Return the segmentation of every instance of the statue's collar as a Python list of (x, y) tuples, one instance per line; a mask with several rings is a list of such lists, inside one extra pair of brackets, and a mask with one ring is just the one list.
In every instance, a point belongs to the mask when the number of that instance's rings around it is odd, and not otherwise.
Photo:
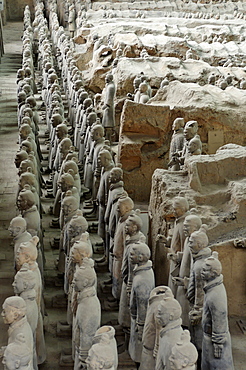
[(182, 319), (181, 318), (170, 322), (164, 327), (160, 330), (160, 335), (161, 339), (168, 331), (175, 329), (179, 327), (181, 327), (182, 323)]
[(215, 287), (216, 286), (221, 285), (223, 282), (223, 275), (221, 274), (214, 279), (205, 284), (203, 290), (204, 288), (205, 293), (209, 290)]

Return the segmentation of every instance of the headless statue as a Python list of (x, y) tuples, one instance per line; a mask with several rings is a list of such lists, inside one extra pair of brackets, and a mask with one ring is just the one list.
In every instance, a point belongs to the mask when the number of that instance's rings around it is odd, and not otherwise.
[(33, 370), (32, 357), (32, 353), (29, 347), (27, 346), (24, 334), (22, 333), (18, 333), (20, 334), (17, 334), (14, 341), (7, 346), (4, 352), (3, 359), (2, 364), (3, 362), (4, 368), (6, 370), (17, 370), (15, 369), (24, 370)]
[(169, 365), (171, 370), (185, 369), (188, 370), (196, 370), (196, 364), (198, 356), (198, 354), (196, 348), (190, 341), (190, 334), (188, 330), (184, 330), (182, 334), (181, 335), (180, 340), (176, 343), (172, 349), (171, 354), (169, 358)]

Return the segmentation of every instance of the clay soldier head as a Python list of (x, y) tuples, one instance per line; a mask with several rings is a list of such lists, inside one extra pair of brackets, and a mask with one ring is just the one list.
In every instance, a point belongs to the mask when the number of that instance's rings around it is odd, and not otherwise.
[(14, 280), (12, 284), (14, 292), (16, 295), (20, 295), (22, 292), (27, 291), (33, 289), (36, 283), (36, 279), (35, 275), (33, 271), (29, 269), (29, 265), (26, 263), (24, 263), (21, 268), (16, 274)]
[(29, 96), (28, 98), (27, 96), (26, 103), (29, 104), (32, 109), (33, 109), (37, 106), (36, 99), (35, 100), (34, 96)]
[(17, 101), (18, 99), (18, 104), (24, 103), (26, 99), (26, 94), (23, 90), (19, 92), (18, 94), (18, 98)]
[(24, 140), (28, 138), (28, 136), (32, 134), (32, 130), (30, 126), (26, 123), (25, 123), (20, 126), (19, 133), (21, 140)]
[(101, 151), (100, 149), (99, 156), (100, 162), (102, 167), (106, 168), (112, 164), (113, 162), (112, 156), (110, 152), (107, 150), (102, 149)]
[(59, 123), (56, 127), (56, 132), (57, 138), (61, 140), (65, 138), (67, 136), (68, 132), (68, 128), (66, 124), (64, 123)]
[(102, 125), (98, 124), (97, 124), (93, 126), (91, 132), (93, 142), (94, 141), (96, 141), (100, 139), (104, 136), (104, 127)]
[(130, 258), (131, 264), (143, 265), (144, 264), (149, 260), (150, 256), (150, 250), (147, 244), (143, 243), (139, 242), (141, 243), (136, 243), (131, 246), (130, 251)]
[(105, 82), (108, 83), (112, 82), (113, 80), (113, 75), (110, 73), (108, 73), (105, 78)]
[(197, 155), (201, 154), (202, 150), (202, 144), (199, 135), (195, 135), (189, 142), (188, 147), (188, 153), (191, 155)]
[(72, 189), (74, 185), (74, 180), (73, 176), (69, 173), (64, 173), (60, 178), (59, 183), (58, 181), (58, 186), (60, 187), (62, 192), (65, 192)]
[(73, 246), (70, 251), (70, 257), (73, 262), (79, 264), (80, 266), (84, 258), (90, 258), (92, 255), (92, 248), (89, 242), (88, 241), (88, 233), (85, 234), (82, 234), (81, 239), (73, 244)]
[(125, 226), (125, 233), (130, 236), (132, 236), (136, 234), (141, 230), (142, 226), (142, 220), (138, 214), (140, 214), (140, 211), (138, 210), (137, 209), (135, 214), (133, 214), (129, 215), (126, 221)]
[(197, 121), (188, 121), (185, 126), (184, 131), (184, 136), (187, 141), (188, 141), (194, 137), (197, 133), (198, 129), (198, 125)]
[(31, 238), (29, 242), (21, 243), (20, 246), (17, 251), (16, 256), (16, 262), (19, 267), (20, 267), (25, 263), (35, 262), (37, 258), (38, 255), (37, 246), (39, 242), (39, 238), (36, 236), (35, 236)]
[(112, 184), (114, 184), (118, 182), (123, 180), (123, 171), (121, 167), (115, 167), (111, 169), (109, 177), (109, 182)]
[(175, 197), (173, 203), (173, 208), (175, 217), (178, 218), (182, 216), (188, 211), (189, 207), (189, 205), (187, 199), (183, 197)]
[(23, 298), (22, 298), (18, 296), (13, 296), (6, 298), (2, 306), (3, 310), (1, 314), (1, 315), (3, 319), (4, 323), (9, 325), (13, 323), (22, 319), (26, 314), (26, 304)]
[(71, 170), (73, 171), (73, 175), (76, 175), (78, 172), (78, 166), (76, 162), (76, 158), (72, 158), (72, 160), (67, 160), (67, 156), (66, 158), (66, 161), (63, 168), (65, 173), (66, 173), (70, 170)]
[(33, 161), (31, 160), (29, 156), (28, 157), (28, 158), (24, 160), (20, 163), (18, 174), (20, 177), (21, 175), (22, 174), (28, 172), (34, 173), (34, 169), (35, 169)]
[(17, 204), (18, 208), (20, 211), (24, 211), (30, 208), (35, 204), (35, 200), (34, 195), (31, 190), (24, 189), (20, 191), (17, 201)]
[(31, 142), (27, 140), (23, 140), (20, 147), (21, 150), (25, 150), (28, 154), (33, 151), (33, 147)]
[(202, 279), (208, 282), (215, 279), (215, 278), (221, 274), (222, 270), (222, 266), (218, 258), (218, 252), (214, 251), (211, 256), (206, 259), (203, 266), (201, 274)]
[(84, 257), (83, 262), (78, 269), (76, 269), (74, 276), (73, 283), (74, 289), (76, 292), (80, 292), (89, 287), (91, 287), (95, 285), (96, 279), (96, 274), (94, 268), (94, 261), (90, 258)]
[(10, 223), (8, 230), (9, 230), (11, 236), (15, 238), (17, 237), (26, 231), (26, 225), (27, 227), (26, 221), (25, 219), (19, 216), (13, 218)]
[(181, 130), (179, 129), (183, 129), (184, 125), (184, 119), (180, 117), (179, 117), (175, 119), (172, 126), (172, 130), (175, 131), (175, 132)]
[(183, 226), (184, 233), (186, 237), (189, 237), (192, 233), (200, 228), (202, 224), (201, 218), (196, 215), (190, 214), (192, 215), (187, 215), (185, 218)]
[(67, 154), (68, 154), (69, 151), (71, 146), (72, 146), (72, 143), (70, 139), (69, 138), (66, 138), (62, 139), (62, 140), (60, 144), (60, 152), (62, 156), (63, 159), (65, 159)]
[(55, 128), (60, 124), (62, 124), (63, 120), (61, 115), (57, 113), (56, 114), (52, 114), (51, 119), (51, 121), (50, 119), (53, 128)]
[(28, 153), (24, 150), (20, 150), (18, 151), (17, 151), (14, 162), (15, 162), (16, 168), (19, 168), (22, 161), (27, 159), (28, 157)]
[(97, 115), (96, 113), (92, 111), (92, 112), (89, 113), (87, 117), (87, 122), (88, 126), (92, 126), (94, 122), (95, 123), (97, 120)]
[(200, 252), (200, 251), (208, 246), (208, 238), (206, 233), (207, 229), (207, 225), (203, 224), (198, 231), (194, 231), (190, 236), (188, 241), (188, 245), (190, 249), (192, 254), (195, 255)]
[(119, 198), (118, 203), (117, 209), (121, 218), (123, 216), (127, 213), (133, 210), (134, 206), (134, 202), (133, 201), (130, 197), (125, 197), (123, 198)]
[(77, 210), (76, 215), (74, 215), (69, 223), (69, 227), (68, 230), (71, 237), (75, 237), (82, 234), (83, 233), (85, 233), (88, 228), (88, 224), (86, 220), (83, 216), (83, 214), (81, 210)]
[(174, 321), (180, 319), (181, 314), (182, 312), (181, 307), (178, 301), (175, 299), (171, 297), (165, 297), (160, 303), (158, 306), (157, 314), (156, 315), (156, 319), (158, 323), (161, 327), (164, 327), (170, 323), (168, 322)]
[(7, 370), (17, 370), (15, 369), (24, 370), (31, 370), (31, 364), (33, 356), (30, 350), (26, 344), (25, 342), (25, 338), (24, 334), (20, 333), (18, 333), (14, 341), (7, 346), (4, 352), (3, 360), (2, 362), (4, 365), (4, 369)]
[[(23, 173), (20, 175), (18, 184), (20, 188), (21, 189), (28, 188), (29, 190), (33, 188), (38, 189), (38, 185), (36, 177), (31, 171), (30, 173), (30, 167), (28, 167), (28, 171)], [(29, 188), (27, 186), (25, 185), (29, 185)]]
[(188, 330), (184, 330), (182, 334), (180, 339), (172, 349), (172, 352), (169, 358), (170, 365), (170, 369), (175, 370), (181, 370), (185, 369), (190, 370), (195, 370), (196, 368), (196, 364), (198, 356), (197, 350), (195, 346), (190, 341), (190, 333)]
[(67, 216), (70, 214), (71, 214), (78, 209), (78, 203), (77, 199), (73, 196), (71, 191), (69, 190), (68, 190), (62, 202), (61, 206), (65, 216)]

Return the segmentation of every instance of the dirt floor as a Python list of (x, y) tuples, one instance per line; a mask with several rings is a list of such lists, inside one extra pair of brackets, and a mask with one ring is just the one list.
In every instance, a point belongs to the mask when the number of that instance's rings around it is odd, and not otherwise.
[[(13, 244), (8, 232), (8, 227), (11, 219), (19, 213), (16, 207), (16, 196), (18, 181), (17, 171), (14, 164), (14, 158), (18, 148), (17, 139), (16, 92), (16, 70), (21, 67), (21, 54), (22, 46), (21, 37), (23, 28), (22, 23), (8, 23), (4, 28), (4, 37), (5, 53), (1, 60), (0, 69), (0, 145), (1, 149), (0, 172), (0, 289), (0, 306), (6, 297), (13, 295), (12, 284), (14, 275), (13, 260)], [(49, 206), (53, 203), (48, 199), (42, 198), (42, 202), (45, 213), (42, 221), (44, 232), (44, 240), (46, 261), (45, 274), (45, 287), (44, 296), (46, 308), (46, 314), (44, 319), (47, 350), (47, 361), (38, 368), (45, 370), (50, 369), (56, 370), (64, 368), (68, 369), (72, 368), (69, 363), (63, 362), (63, 368), (60, 363), (61, 352), (68, 354), (71, 348), (71, 336), (60, 337), (61, 333), (58, 323), (66, 321), (66, 301), (62, 287), (62, 280), (59, 276), (55, 267), (58, 251), (51, 248), (50, 243), (54, 236), (59, 236), (59, 230), (50, 229), (49, 224), (52, 218), (48, 213)], [(246, 369), (245, 355), (246, 337), (237, 324), (238, 318), (230, 318), (230, 329), (232, 338), (234, 361), (236, 370)], [(124, 336), (117, 324), (117, 311), (107, 311), (106, 298), (111, 294), (102, 288), (101, 282), (108, 277), (107, 272), (98, 272), (99, 294), (102, 304), (102, 324), (111, 323), (116, 326), (118, 345), (124, 341)], [(123, 352), (120, 356), (120, 364), (119, 369), (135, 369), (134, 365)], [(7, 345), (7, 327), (0, 318), (0, 346)], [(40, 137), (44, 157), (48, 155), (44, 139)], [(96, 233), (91, 235), (93, 245), (100, 240)], [(44, 122), (40, 127), (41, 137), (46, 128)], [(64, 360), (69, 360), (69, 356), (65, 356)], [(4, 368), (0, 361), (0, 370)], [(43, 103), (38, 100), (39, 106)], [(39, 99), (39, 94), (35, 97)]]

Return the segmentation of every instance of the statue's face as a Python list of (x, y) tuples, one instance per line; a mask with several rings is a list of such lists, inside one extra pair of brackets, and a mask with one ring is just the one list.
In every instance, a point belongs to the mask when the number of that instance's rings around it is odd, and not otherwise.
[(70, 251), (70, 257), (72, 261), (72, 262), (77, 263), (79, 263), (81, 260), (81, 256), (77, 248), (72, 247)]
[(92, 140), (95, 141), (102, 137), (101, 134), (102, 133), (98, 130), (92, 130)]
[(161, 305), (159, 305), (158, 308), (156, 318), (158, 324), (162, 327), (164, 327), (169, 323), (170, 319), (170, 314), (166, 308), (165, 310), (165, 307)]
[(111, 183), (115, 183), (119, 181), (120, 181), (120, 177), (119, 172), (113, 169), (110, 172), (109, 178), (109, 182)]
[(186, 140), (189, 140), (193, 138), (196, 133), (197, 129), (195, 125), (194, 127), (194, 124), (189, 124), (189, 121), (185, 126), (184, 132), (184, 136)]
[(25, 289), (24, 282), (22, 278), (20, 276), (16, 275), (14, 279), (14, 282), (12, 283), (13, 289), (15, 294), (18, 294), (22, 293)]
[(58, 139), (62, 139), (60, 138), (64, 137), (64, 132), (62, 128), (60, 127), (56, 127), (56, 134)]
[(133, 265), (138, 263), (139, 261), (139, 255), (134, 248), (131, 248), (130, 253), (130, 261), (132, 265), (133, 263)]
[(16, 310), (8, 305), (4, 303), (2, 307), (3, 307), (3, 309), (1, 315), (5, 324), (10, 324), (14, 322), (16, 318), (17, 314)]
[(74, 203), (70, 200), (67, 200), (62, 203), (62, 207), (64, 214), (64, 215), (68, 215), (75, 210), (76, 210), (75, 204), (72, 204)]
[(79, 227), (73, 222), (73, 219), (69, 224), (68, 229), (68, 233), (69, 231), (70, 236), (74, 236), (78, 235), (78, 231)]
[(28, 208), (28, 207), (26, 199), (20, 194), (17, 199), (17, 205), (18, 209), (23, 210), (29, 209)]
[(186, 219), (184, 220), (183, 229), (184, 233), (186, 237), (190, 236), (193, 232), (197, 230), (197, 228), (196, 223), (192, 220)]
[(198, 242), (197, 237), (194, 237), (192, 234), (189, 238), (188, 242), (188, 246), (190, 249), (192, 253), (193, 254), (197, 254), (199, 251), (200, 250)]
[(215, 274), (212, 270), (211, 266), (210, 266), (205, 263), (202, 268), (201, 274), (201, 278), (204, 280), (208, 281), (212, 280), (215, 276)]
[(11, 222), (8, 229), (11, 236), (14, 237), (18, 236), (22, 231), (22, 228), (12, 223)]
[(29, 259), (25, 253), (23, 252), (21, 248), (20, 247), (17, 251), (16, 256), (16, 263), (20, 269), (21, 267), (24, 263), (27, 263)]
[(174, 201), (173, 206), (173, 208), (174, 214), (176, 218), (181, 216), (185, 213), (183, 208), (181, 204), (178, 202)]
[(135, 234), (137, 229), (136, 224), (131, 221), (132, 220), (127, 219), (125, 225), (125, 232), (126, 234), (131, 236)]

